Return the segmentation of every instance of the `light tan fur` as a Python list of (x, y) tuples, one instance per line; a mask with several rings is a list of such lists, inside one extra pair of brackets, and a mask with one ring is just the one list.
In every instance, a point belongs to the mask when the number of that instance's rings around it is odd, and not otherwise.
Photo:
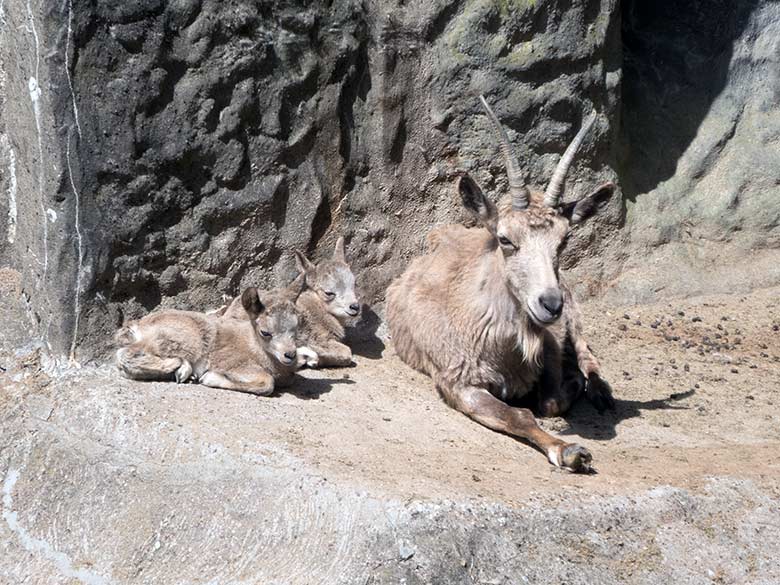
[[(544, 194), (523, 188), (504, 130), (498, 128), (510, 178), (511, 194), (495, 206), (472, 179), (463, 173), (457, 184), (465, 207), (470, 210), (481, 226), (469, 229), (456, 224), (435, 229), (428, 238), (429, 252), (413, 261), (403, 274), (387, 290), (387, 318), (396, 352), (403, 361), (430, 376), (447, 403), (487, 427), (522, 438), (542, 450), (553, 464), (576, 471), (590, 470), (591, 455), (584, 447), (562, 441), (541, 430), (529, 410), (506, 404), (533, 392), (543, 381), (553, 389), (542, 389), (542, 404), (563, 402), (563, 364), (568, 328), (581, 340), (580, 319), (568, 288), (561, 284), (558, 275), (558, 256), (571, 224), (585, 220), (615, 188), (610, 184), (602, 185), (593, 194), (574, 204), (559, 206), (557, 202), (567, 166), (555, 170), (556, 184)], [(578, 147), (593, 121), (593, 114), (573, 142)], [(576, 149), (569, 148), (562, 160), (569, 165)], [(581, 344), (575, 349), (585, 357), (587, 347)], [(483, 100), (492, 120), (498, 126), (498, 120)], [(580, 367), (593, 367), (586, 358)], [(568, 301), (572, 305), (564, 316), (564, 307)]]
[(143, 380), (164, 380), (173, 378), (180, 383), (193, 379), (205, 385), (262, 395), (270, 395), (276, 386), (288, 386), (301, 363), (295, 342), (298, 321), (291, 290), (278, 292), (260, 299), (257, 289), (249, 288), (241, 297), (245, 312), (244, 319), (225, 319), (196, 312), (169, 310), (153, 313), (137, 321), (131, 321), (116, 333), (115, 342), (120, 346), (116, 353), (117, 366), (128, 378)]
[[(359, 319), (361, 307), (355, 292), (355, 280), (352, 272), (346, 261), (344, 239), (339, 237), (331, 258), (322, 261), (315, 265), (303, 253), (296, 251), (296, 261), (300, 274), (296, 280), (301, 279), (305, 282), (305, 288), (296, 301), (296, 307), (300, 319), (298, 334), (300, 346), (310, 353), (304, 363), (310, 367), (341, 367), (353, 364), (351, 348), (344, 343), (346, 327), (351, 325)], [(235, 298), (221, 314), (228, 319), (245, 318), (245, 313), (239, 298)]]

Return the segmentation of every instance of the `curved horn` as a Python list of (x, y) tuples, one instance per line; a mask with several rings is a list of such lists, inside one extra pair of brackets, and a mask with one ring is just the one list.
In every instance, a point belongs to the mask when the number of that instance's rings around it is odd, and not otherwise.
[(595, 122), (597, 112), (593, 110), (563, 154), (550, 180), (544, 196), (544, 206), (553, 207), (557, 206), (563, 187), (567, 172), (581, 144)]
[(485, 99), (484, 96), (480, 95), (480, 100), (493, 126), (499, 140), (500, 148), (504, 156), (506, 170), (509, 182), (510, 191), (512, 198), (512, 206), (514, 210), (520, 210), (524, 209), (528, 206), (530, 193), (526, 186), (518, 164), (513, 154), (511, 144), (505, 130), (497, 117)]

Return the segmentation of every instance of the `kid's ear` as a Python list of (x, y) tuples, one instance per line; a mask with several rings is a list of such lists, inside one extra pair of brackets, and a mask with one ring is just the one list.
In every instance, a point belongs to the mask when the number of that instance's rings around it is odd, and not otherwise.
[(298, 275), (286, 289), (286, 294), (290, 296), (293, 303), (297, 300), (301, 293), (304, 289), (306, 284), (306, 272)]
[(255, 287), (249, 287), (242, 293), (241, 300), (243, 307), (252, 320), (265, 311), (265, 306), (260, 299), (258, 289)]
[(464, 173), (458, 178), (458, 188), (463, 206), (478, 220), (480, 224), (495, 235), (498, 217), (496, 205), (485, 196), (482, 190), (479, 186), (469, 175)]
[(333, 259), (340, 262), (346, 263), (345, 250), (345, 244), (344, 237), (342, 236), (338, 238), (336, 243), (334, 252)]
[(303, 253), (298, 250), (294, 250), (296, 261), (296, 265), (299, 271), (300, 272), (305, 274), (309, 273), (313, 274), (316, 269), (316, 267)]
[(581, 223), (600, 210), (613, 194), (616, 188), (614, 183), (608, 182), (601, 185), (593, 192), (584, 198), (578, 201), (564, 204), (560, 207), (561, 214), (568, 219), (572, 225)]

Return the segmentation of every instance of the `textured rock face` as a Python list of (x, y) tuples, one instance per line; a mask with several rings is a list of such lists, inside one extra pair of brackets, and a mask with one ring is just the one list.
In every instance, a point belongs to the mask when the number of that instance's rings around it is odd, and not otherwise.
[(644, 2), (635, 0), (625, 5), (623, 24), (625, 48), (623, 115), (626, 156), (620, 168), (627, 209), (627, 230), (631, 251), (615, 294), (642, 301), (661, 288), (668, 293), (693, 293), (773, 284), (780, 280), (780, 111), (777, 106), (780, 89), (780, 5), (772, 2)]
[(647, 299), (659, 292), (679, 294), (779, 282), (778, 108), (778, 6), (769, 2), (721, 2), (714, 11), (709, 4), (604, 0), (544, 1), (513, 0), (301, 2), (138, 1), (84, 3), (8, 0), (3, 4), (0, 157), (2, 177), (0, 261), (23, 270), (24, 300), (40, 336), (59, 354), (77, 350), (81, 359), (102, 354), (116, 325), (160, 305), (203, 309), (249, 284), (277, 285), (295, 275), (291, 249), (304, 248), (316, 257), (344, 234), (366, 302), (381, 302), (387, 284), (421, 248), (424, 235), (435, 223), (463, 219), (453, 188), (454, 171), (467, 168), (496, 198), (507, 186), (496, 143), (475, 96), (484, 92), (507, 126), (530, 184), (543, 186), (586, 111), (597, 107), (599, 119), (570, 175), (568, 199), (581, 195), (598, 180), (617, 180), (624, 190), (601, 215), (577, 231), (563, 261), (581, 295), (607, 291), (618, 299)]
[[(544, 183), (586, 111), (595, 106), (602, 114), (572, 176), (572, 192), (582, 192), (597, 179), (613, 178), (610, 145), (615, 129), (620, 72), (619, 19), (612, 1), (552, 2), (441, 1), (410, 5), (392, 2), (231, 2), (182, 0), (168, 3), (140, 1), (89, 4), (5, 3), (6, 151), (15, 153), (18, 191), (24, 194), (14, 244), (4, 246), (4, 256), (24, 259), (24, 286), (42, 333), (57, 352), (77, 347), (82, 357), (98, 354), (121, 319), (137, 316), (159, 305), (202, 308), (248, 284), (274, 285), (293, 277), (292, 248), (304, 248), (315, 255), (344, 233), (367, 302), (380, 300), (388, 283), (419, 248), (431, 224), (462, 218), (452, 185), (453, 171), (465, 167), (498, 196), (506, 184), (494, 138), (475, 97), (483, 91), (508, 126), (531, 183)], [(622, 213), (617, 200), (601, 225), (604, 237)], [(36, 78), (35, 94), (27, 87)]]

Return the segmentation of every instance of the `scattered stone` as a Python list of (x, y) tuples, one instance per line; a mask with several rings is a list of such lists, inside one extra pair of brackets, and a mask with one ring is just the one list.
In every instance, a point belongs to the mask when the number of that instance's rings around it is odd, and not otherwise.
[(634, 324), (637, 326), (641, 326), (642, 324), (642, 322), (638, 319), (634, 321)]
[(414, 548), (402, 544), (399, 548), (399, 556), (402, 561), (405, 561), (410, 559), (414, 556), (415, 552)]
[(690, 367), (688, 363), (684, 364), (683, 368), (685, 372), (689, 372), (690, 371)]
[(655, 321), (651, 323), (650, 327), (654, 329), (657, 329), (660, 325), (661, 324), (660, 321), (656, 320)]
[(730, 372), (735, 374), (739, 373), (739, 370), (736, 368), (731, 368)]
[(682, 317), (685, 316), (685, 312), (683, 311), (679, 311), (678, 310), (677, 315)]
[(621, 331), (625, 331), (627, 330), (627, 326), (624, 324), (620, 324), (618, 327), (619, 330)]
[(693, 316), (695, 317), (692, 317), (692, 322), (700, 322), (702, 321), (701, 317), (697, 316)]
[(628, 320), (630, 320), (630, 316), (628, 314), (624, 314), (623, 317), (623, 319)]

